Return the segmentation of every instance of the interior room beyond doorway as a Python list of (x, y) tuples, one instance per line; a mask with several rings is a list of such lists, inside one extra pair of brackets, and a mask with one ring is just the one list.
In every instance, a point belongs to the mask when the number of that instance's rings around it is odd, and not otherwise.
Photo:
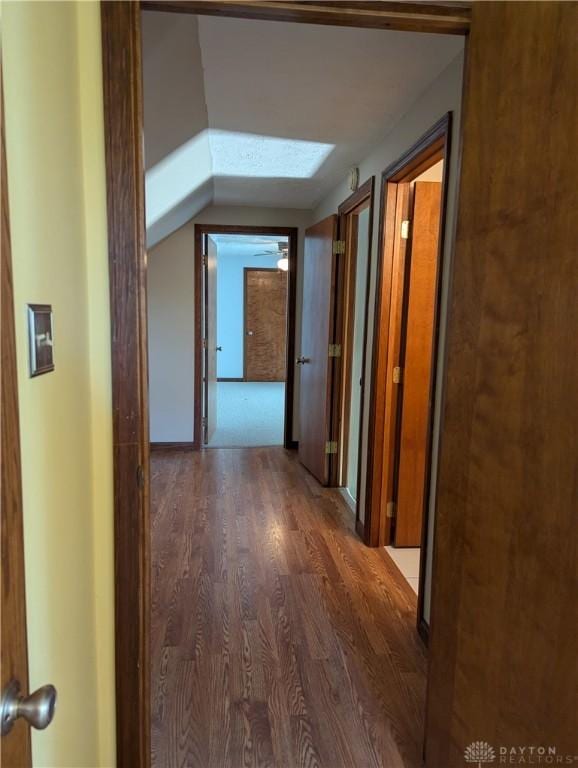
[(284, 444), (287, 365), (288, 296), (289, 270), (289, 235), (275, 234), (206, 232), (203, 236), (203, 349), (203, 441), (206, 448), (272, 446)]

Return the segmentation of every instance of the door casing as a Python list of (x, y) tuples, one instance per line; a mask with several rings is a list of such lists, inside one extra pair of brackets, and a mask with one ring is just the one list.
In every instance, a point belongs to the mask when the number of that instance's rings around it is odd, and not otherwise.
[[(342, 3), (338, 10), (333, 4), (198, 2), (149, 0), (142, 6), (152, 10), (232, 15), (290, 21), (468, 35), (464, 84), (465, 96), (459, 153), (469, 162), (468, 190), (460, 190), (459, 203), (468, 202), (476, 189), (472, 181), (480, 145), (488, 174), (501, 183), (494, 190), (499, 208), (482, 208), (487, 225), (496, 225), (507, 240), (507, 230), (532, 213), (543, 194), (530, 199), (524, 188), (534, 189), (533, 179), (549, 177), (547, 167), (541, 176), (535, 168), (553, 160), (565, 182), (564, 197), (557, 210), (564, 213), (576, 190), (572, 153), (564, 148), (570, 133), (572, 80), (567, 70), (553, 72), (550, 51), (564, 52), (566, 65), (577, 5), (570, 3), (476, 3), (471, 7), (413, 3)], [(141, 78), (139, 5), (127, 1), (102, 4), (105, 119), (113, 339), (113, 398), (115, 424), (133, 414), (124, 443), (115, 428), (115, 488), (117, 732), (118, 766), (150, 766), (149, 658), (147, 652), (149, 626), (148, 439), (146, 432), (146, 331), (142, 293), (145, 272)], [(491, 718), (491, 733), (501, 732), (504, 721), (498, 708), (491, 713), (479, 697), (477, 710), (466, 688), (456, 689), (454, 673), (461, 664), (478, 674), (479, 624), (471, 606), (486, 606), (467, 597), (485, 598), (488, 583), (468, 579), (468, 568), (483, 561), (482, 549), (491, 536), (501, 555), (511, 541), (505, 520), (498, 514), (474, 529), (458, 515), (451, 482), (458, 468), (461, 489), (483, 439), (499, 430), (493, 413), (488, 414), (484, 432), (467, 441), (475, 405), (480, 403), (478, 390), (462, 391), (455, 380), (452, 392), (457, 397), (445, 422), (440, 475), (445, 492), (438, 499), (434, 561), (431, 657), (426, 723), (427, 765), (463, 765), (463, 717), (457, 719), (460, 704), (471, 705), (470, 719)], [(564, 334), (548, 339), (548, 356), (557, 371), (533, 368), (535, 415), (556, 384), (555, 401), (549, 400), (550, 421), (554, 416), (561, 434), (576, 433), (576, 409), (567, 408), (571, 393), (560, 388), (578, 373), (565, 345), (577, 323), (570, 311), (565, 318)], [(466, 307), (460, 288), (467, 285), (467, 270), (461, 267), (459, 285), (451, 287), (450, 333), (456, 313), (473, 319), (466, 340), (474, 344), (465, 360), (449, 355), (447, 378), (462, 371), (469, 381), (475, 368), (472, 354), (489, 343), (471, 334), (482, 321), (489, 321), (489, 310), (478, 292), (471, 292), (473, 304)], [(541, 274), (540, 293), (515, 306), (516, 317), (538, 317), (534, 300), (551, 326), (557, 306), (576, 307), (572, 279), (559, 288), (556, 305), (545, 303), (545, 289), (554, 290), (557, 272)], [(529, 689), (521, 656), (508, 671), (510, 687), (525, 707), (539, 694), (545, 713), (556, 709), (555, 686)], [(552, 514), (571, 510), (561, 472), (570, 472), (570, 451), (556, 454), (558, 461), (550, 464), (549, 492), (540, 497)], [(553, 606), (550, 593), (534, 594), (531, 607), (526, 586), (514, 579), (509, 582), (508, 605), (530, 620), (538, 619), (537, 607)], [(510, 623), (496, 627), (491, 605), (484, 615), (491, 635), (492, 656), (483, 660), (480, 677), (492, 682), (500, 649), (513, 640)], [(488, 245), (469, 217), (458, 229), (455, 258), (470, 265), (476, 245)], [(516, 138), (509, 148), (491, 141), (481, 127), (490, 110), (499, 104), (500, 130)], [(519, 440), (514, 447), (520, 466), (532, 465), (534, 478), (543, 479), (546, 463)], [(549, 227), (560, 260), (575, 245), (559, 214), (555, 226)], [(546, 733), (566, 747), (572, 708), (567, 706)], [(519, 72), (522, 65), (529, 68), (532, 93), (521, 87), (516, 74), (490, 88), (502, 65), (508, 73)], [(543, 257), (543, 243), (527, 241), (524, 262), (537, 271), (537, 256)], [(566, 642), (557, 668), (571, 683), (572, 645)], [(500, 368), (492, 383), (493, 389), (520, 381), (519, 369), (509, 379)], [(539, 511), (524, 507), (526, 527), (540, 531)], [(524, 540), (527, 558), (538, 558), (539, 539)], [(534, 743), (534, 735), (517, 721), (520, 744)], [(505, 350), (512, 353), (523, 340), (519, 334), (505, 338)], [(483, 456), (496, 476), (500, 470), (488, 449)], [(568, 586), (575, 560), (563, 559)], [(549, 142), (535, 131), (548, 120)], [(544, 118), (544, 104), (555, 98), (557, 106)], [(520, 255), (515, 242), (507, 241), (508, 254)], [(459, 589), (450, 607), (446, 589)], [(546, 56), (536, 56), (537, 41), (542, 41)], [(505, 504), (512, 495), (511, 488), (502, 488)], [(469, 512), (477, 503), (470, 493), (467, 497)], [(467, 418), (461, 423), (455, 418), (456, 410)], [(523, 413), (524, 424), (530, 428), (530, 417)], [(574, 596), (568, 591), (568, 614)], [(499, 98), (506, 84), (507, 101)], [(496, 266), (493, 255), (485, 270)], [(538, 288), (538, 278), (528, 286)], [(496, 536), (496, 525), (505, 537)], [(543, 631), (554, 632), (552, 623)]]
[[(393, 368), (398, 365), (401, 347), (406, 241), (400, 235), (400, 221), (407, 219), (409, 207), (409, 182), (440, 159), (444, 160), (438, 258), (433, 348), (432, 357), (431, 393), (435, 392), (439, 373), (437, 364), (439, 333), (439, 313), (443, 264), (451, 134), (451, 116), (449, 112), (382, 174), (379, 240), (380, 244), (376, 284), (369, 412), (369, 428), (366, 447), (367, 465), (365, 500), (365, 520), (363, 526), (358, 522), (358, 530), (367, 546), (384, 546), (390, 543), (391, 519), (388, 515), (388, 502), (392, 500), (398, 431), (398, 386), (393, 383)], [(430, 412), (426, 452), (426, 465), (417, 612), (417, 628), (425, 642), (428, 638), (428, 626), (424, 619), (423, 609), (431, 476), (431, 458), (433, 447), (433, 407)]]
[[(343, 3), (339, 11), (327, 4), (308, 10), (301, 2), (275, 3), (188, 2), (184, 0), (156, 3), (101, 0), (106, 171), (112, 348), (115, 520), (115, 569), (117, 762), (120, 768), (150, 765), (151, 714), (150, 709), (150, 477), (148, 421), (146, 299), (146, 271), (141, 40), (140, 10), (238, 16), (273, 20), (388, 29), (439, 34), (468, 35), (471, 11), (468, 7), (416, 3), (402, 9), (398, 2), (384, 2), (368, 11), (355, 2)], [(195, 349), (195, 392), (201, 393), (202, 360), (198, 342)], [(195, 426), (200, 429), (202, 410), (200, 397), (195, 399)], [(201, 336), (200, 309), (197, 301), (194, 324), (197, 341)], [(286, 408), (292, 406), (292, 377), (288, 376)], [(287, 429), (288, 420), (286, 415), (285, 447), (297, 447)], [(289, 304), (295, 301), (295, 274), (289, 284)], [(201, 295), (200, 271), (195, 272), (195, 295)], [(289, 351), (295, 335), (289, 331), (288, 355), (294, 360), (294, 347)], [(200, 431), (194, 439), (200, 445)], [(196, 252), (201, 250), (196, 236)]]
[(344, 244), (345, 252), (338, 257), (335, 306), (335, 343), (341, 345), (341, 356), (334, 358), (332, 398), (332, 440), (337, 442), (338, 453), (331, 457), (330, 470), (330, 485), (337, 487), (343, 485), (343, 471), (346, 460), (350, 399), (351, 390), (350, 371), (352, 352), (351, 347), (352, 315), (354, 311), (354, 297), (357, 268), (359, 256), (356, 251), (357, 243), (352, 241), (351, 222), (356, 213), (366, 206), (369, 208), (369, 228), (363, 335), (361, 400), (357, 483), (356, 520), (359, 520), (360, 494), (362, 471), (361, 451), (363, 446), (362, 440), (366, 389), (365, 384), (365, 375), (367, 359), (367, 337), (368, 331), (369, 295), (372, 267), (374, 200), (375, 177), (371, 176), (338, 206), (338, 240)]
[[(287, 362), (286, 375), (284, 430), (284, 448), (293, 449), (297, 447), (297, 443), (293, 438), (294, 389), (295, 367), (295, 333), (296, 321), (298, 229), (294, 227), (243, 225), (221, 225), (197, 223), (195, 226), (194, 289), (195, 296), (204, 296), (203, 288), (202, 269), (203, 237), (210, 234), (268, 235), (287, 237), (289, 245), (288, 257), (289, 261), (287, 295), (287, 332), (286, 355)], [(204, 392), (203, 387), (203, 351), (202, 342), (204, 302), (195, 302), (194, 313), (194, 355), (195, 363), (194, 386), (194, 437), (193, 446), (196, 450), (201, 447), (202, 433), (201, 429)]]
[[(1, 604), (0, 608), (1, 636), (0, 693), (13, 681), (18, 681), (22, 693), (29, 694), (23, 513), (18, 384), (13, 282), (6, 155), (3, 83), (0, 63), (1, 189), (0, 299), (1, 321), (0, 347), (1, 351), (1, 414), (0, 418), (1, 444), (0, 454), (1, 458), (0, 490), (1, 496)], [(10, 768), (32, 768), (30, 726), (21, 718), (15, 722), (11, 731), (0, 739), (0, 764)]]

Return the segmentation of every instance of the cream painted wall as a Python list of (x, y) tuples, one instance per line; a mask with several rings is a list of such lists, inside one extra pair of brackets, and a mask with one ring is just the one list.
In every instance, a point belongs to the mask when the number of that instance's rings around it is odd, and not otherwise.
[[(194, 354), (193, 332), (194, 310), (193, 283), (194, 223), (213, 224), (281, 226), (299, 227), (298, 248), (296, 354), (299, 354), (301, 332), (300, 325), (302, 286), (301, 281), (304, 228), (309, 224), (310, 212), (301, 210), (265, 208), (210, 206), (174, 233), (151, 249), (148, 254), (149, 352), (150, 410), (151, 442), (187, 442), (193, 440), (193, 374), (192, 361)], [(298, 418), (299, 396), (297, 379), (295, 388), (293, 437), (298, 440)], [(177, 408), (170, 401), (171, 397), (179, 404)], [(182, 327), (177, 328), (174, 322), (177, 318)]]
[[(376, 176), (376, 201), (373, 231), (371, 275), (370, 289), (366, 381), (370, 381), (374, 314), (380, 206), (379, 201), (379, 188), (382, 171), (394, 162), (418, 140), (428, 129), (448, 111), (453, 112), (452, 141), (448, 187), (448, 197), (441, 298), (439, 350), (438, 367), (443, 364), (450, 268), (454, 236), (456, 207), (463, 63), (463, 52), (435, 80), (389, 133), (380, 147), (359, 164), (361, 183), (372, 175)], [(428, 536), (428, 561), (426, 565), (426, 576), (424, 614), (429, 621), (431, 586), (431, 559), (434, 516), (433, 505), (437, 464), (441, 401), (441, 391), (439, 386), (435, 394), (434, 415), (434, 435), (432, 463), (432, 479)], [(317, 221), (336, 211), (338, 206), (348, 195), (346, 179), (316, 208), (311, 221)], [(369, 386), (365, 392), (362, 462), (364, 469), (367, 464), (366, 448), (369, 413)], [(362, 503), (365, 497), (365, 471), (363, 471), (361, 487), (359, 492)]]
[[(95, 2), (4, 2), (2, 9), (2, 52), (5, 92), (8, 174), (11, 214), (21, 426), (28, 631), (31, 689), (51, 681), (58, 688), (58, 706), (53, 724), (44, 732), (32, 731), (34, 767), (74, 768), (115, 765), (111, 405), (109, 321), (99, 5)], [(55, 327), (55, 372), (34, 379), (28, 378), (26, 302), (52, 303)]]

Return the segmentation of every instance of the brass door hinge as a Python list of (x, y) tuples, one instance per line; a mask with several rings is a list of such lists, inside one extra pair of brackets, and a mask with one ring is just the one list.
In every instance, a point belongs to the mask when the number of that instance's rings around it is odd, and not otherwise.
[(397, 506), (396, 502), (391, 501), (387, 503), (386, 510), (386, 517), (390, 519), (394, 519), (396, 516), (396, 512)]
[(339, 344), (331, 344), (329, 345), (329, 349), (328, 356), (331, 358), (337, 358), (341, 357), (341, 345)]
[(397, 366), (396, 365), (393, 369), (393, 373), (392, 378), (394, 384), (399, 384), (401, 381), (402, 375), (402, 371), (401, 367)]
[(401, 223), (401, 238), (406, 240), (409, 239), (410, 224), (410, 220), (403, 220)]
[(345, 246), (346, 248), (345, 240), (336, 240), (334, 241), (333, 242), (333, 254), (336, 255), (341, 255), (345, 253)]
[(329, 455), (337, 454), (338, 445), (337, 441), (327, 441), (325, 445), (325, 453)]

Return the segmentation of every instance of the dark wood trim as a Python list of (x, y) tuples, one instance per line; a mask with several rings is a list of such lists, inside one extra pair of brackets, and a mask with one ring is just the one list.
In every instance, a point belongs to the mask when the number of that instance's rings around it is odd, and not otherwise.
[(150, 442), (150, 449), (152, 452), (167, 451), (186, 451), (197, 450), (199, 446), (192, 442)]
[(222, 377), (217, 379), (218, 382), (243, 382), (246, 380), (242, 377)]
[(375, 176), (371, 176), (338, 206), (338, 215), (343, 216), (353, 212), (353, 211), (361, 206), (367, 199), (371, 199), (374, 192)]
[[(0, 176), (1, 185), (0, 298), (1, 412), (1, 463), (0, 484), (1, 506), (0, 524), (1, 528), (1, 582), (2, 586), (0, 611), (1, 627), (1, 690), (12, 680), (18, 679), (23, 693), (29, 693), (29, 683), (24, 548), (23, 507), (18, 381), (13, 282), (5, 132), (3, 79), (0, 61), (0, 119), (1, 143)], [(2, 737), (0, 743), (0, 765), (28, 768), (32, 766), (30, 727), (21, 718), (9, 734)]]
[(468, 33), (470, 22), (470, 3), (372, 2), (328, 2), (324, 0), (317, 2), (284, 2), (277, 0), (243, 2), (239, 0), (223, 0), (216, 2), (209, 0), (141, 0), (142, 10), (186, 13), (254, 19), (340, 26), (346, 26), (418, 32), (464, 35)]
[[(288, 293), (287, 356), (287, 369), (285, 394), (284, 447), (291, 448), (294, 441), (292, 437), (293, 423), (295, 367), (295, 339), (296, 317), (298, 237), (298, 228), (273, 226), (207, 224), (195, 223), (194, 285), (195, 297), (202, 296), (202, 259), (198, 258), (202, 251), (202, 240), (204, 235), (217, 234), (246, 234), (284, 236), (288, 237), (289, 247)], [(200, 444), (200, 428), (202, 416), (202, 398), (203, 386), (202, 363), (202, 326), (203, 306), (201, 302), (195, 300), (194, 319), (195, 347), (194, 404), (194, 442)]]
[[(278, 271), (277, 267), (245, 267), (243, 273), (243, 327), (244, 331), (243, 338), (243, 368), (244, 374), (243, 381), (249, 382), (253, 380), (247, 376), (247, 346), (246, 324), (247, 310), (247, 273), (253, 271), (267, 271), (276, 272)], [(287, 362), (285, 372), (287, 377)], [(288, 315), (289, 308), (287, 304), (287, 313)], [(286, 383), (286, 378), (282, 381)], [(288, 301), (288, 294), (287, 296), (287, 303)]]
[[(394, 245), (394, 229), (398, 205), (405, 205), (405, 200), (398, 201), (397, 189), (399, 185), (416, 176), (443, 156), (450, 131), (450, 117), (448, 113), (440, 120), (405, 153), (382, 173), (380, 203), (379, 232), (379, 253), (377, 266), (370, 397), (369, 430), (367, 446), (366, 509), (364, 541), (369, 546), (382, 546), (386, 544), (381, 495), (383, 458), (383, 443), (386, 422), (385, 405), (385, 388), (377, 384), (386, 380), (388, 345), (391, 286), (391, 255)], [(387, 269), (384, 260), (389, 255)], [(445, 189), (442, 199), (446, 199)], [(446, 155), (446, 167), (449, 160)], [(443, 247), (442, 238), (439, 243)]]
[(112, 342), (113, 449), (114, 453), (116, 718), (117, 722), (117, 765), (121, 768), (150, 766), (151, 753), (150, 684), (150, 557), (149, 462), (145, 236), (140, 23), (140, 7), (134, 2), (102, 2), (101, 6), (109, 266)]
[[(439, 339), (439, 315), (444, 258), (448, 185), (451, 143), (451, 113), (447, 113), (406, 153), (382, 173), (381, 209), (379, 227), (380, 247), (376, 286), (369, 429), (367, 449), (367, 468), (364, 540), (368, 546), (382, 546), (389, 543), (388, 537), (390, 530), (389, 521), (386, 517), (387, 488), (392, 486), (393, 461), (388, 462), (390, 477), (384, 475), (385, 453), (395, 453), (395, 424), (387, 416), (387, 388), (378, 385), (381, 381), (387, 380), (397, 352), (391, 349), (393, 342), (390, 336), (392, 325), (392, 292), (394, 288), (389, 272), (393, 269), (393, 251), (396, 246), (393, 228), (397, 225), (401, 208), (407, 207), (409, 199), (409, 182), (440, 159), (444, 161), (436, 291), (436, 305), (434, 323), (433, 362), (430, 385), (430, 414), (427, 441), (426, 465), (427, 469), (424, 487), (423, 520), (421, 539), (417, 618), (417, 630), (424, 637), (423, 627), (427, 625), (423, 616), (428, 524), (429, 518), (429, 497), (431, 490), (431, 459), (433, 447), (434, 398), (439, 376), (438, 363)], [(389, 408), (398, 411), (397, 400), (389, 400)]]
[[(372, 176), (338, 206), (339, 238), (346, 241), (346, 253), (340, 259), (337, 270), (338, 276), (336, 304), (335, 341), (342, 344), (342, 357), (334, 360), (335, 366), (332, 411), (332, 439), (338, 442), (340, 451), (330, 465), (331, 484), (336, 485), (343, 483), (341, 468), (345, 462), (347, 454), (349, 399), (351, 389), (350, 374), (350, 360), (345, 359), (351, 350), (344, 337), (349, 315), (354, 311), (352, 296), (346, 297), (347, 285), (354, 298), (357, 263), (357, 253), (354, 263), (351, 257), (351, 236), (347, 224), (348, 218), (358, 209), (369, 203), (369, 227), (363, 337), (361, 398), (359, 447), (362, 445), (362, 430), (364, 411), (366, 354), (369, 296), (372, 261), (375, 177)], [(359, 493), (362, 474), (361, 462), (362, 454), (358, 453), (358, 466), (356, 510), (356, 520), (359, 519), (360, 498)]]
[[(422, 533), (420, 549), (418, 592), (417, 621), (418, 631), (427, 644), (429, 640), (429, 626), (424, 616), (425, 585), (427, 553), (428, 532), (430, 516), (430, 497), (432, 485), (432, 469), (431, 464), (434, 445), (434, 422), (435, 396), (438, 386), (443, 387), (443, 368), (439, 363), (440, 311), (442, 284), (444, 265), (445, 243), (447, 228), (447, 211), (450, 159), (452, 144), (452, 115), (448, 112), (445, 138), (439, 239), (437, 280), (435, 288), (436, 294), (436, 303), (434, 321), (434, 336), (432, 350), (432, 356), (433, 364), (430, 382), (430, 419), (428, 427), (426, 450), (426, 465), (427, 469), (424, 486), (424, 499)], [(438, 434), (437, 447), (439, 452), (440, 437)]]
[[(417, 630), (419, 635), (426, 646), (430, 645), (429, 644), (429, 636), (430, 632), (428, 624), (423, 616), (423, 611), (420, 616), (419, 599), (419, 592), (418, 594), (418, 609)], [(421, 590), (421, 583), (420, 588)], [(421, 569), (421, 563), (420, 566)]]

